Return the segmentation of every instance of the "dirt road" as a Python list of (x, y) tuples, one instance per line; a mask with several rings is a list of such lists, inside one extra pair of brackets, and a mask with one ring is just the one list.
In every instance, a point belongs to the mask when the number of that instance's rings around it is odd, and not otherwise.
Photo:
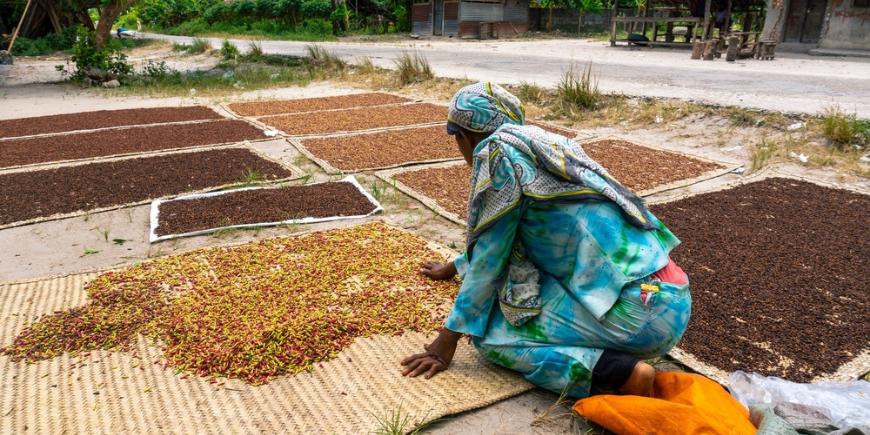
[[(775, 61), (762, 61), (751, 59), (730, 63), (722, 59), (711, 61), (691, 60), (688, 50), (609, 47), (609, 43), (565, 39), (543, 40), (459, 41), (452, 39), (410, 40), (406, 43), (323, 43), (328, 49), (349, 60), (359, 57), (369, 57), (378, 66), (393, 67), (393, 59), (403, 50), (419, 49), (427, 58), (438, 76), (459, 77), (508, 83), (530, 82), (545, 86), (554, 86), (562, 73), (574, 62), (585, 63), (591, 61), (599, 78), (600, 88), (606, 92), (620, 92), (628, 95), (676, 98), (714, 104), (790, 112), (814, 114), (834, 105), (863, 118), (870, 117), (870, 59), (817, 57), (793, 53), (778, 53)], [(266, 53), (304, 56), (307, 43), (290, 41), (264, 41), (260, 44)], [(164, 38), (176, 42), (189, 42), (192, 38), (150, 34), (146, 37)], [(249, 41), (233, 40), (242, 51), (247, 48)], [(217, 48), (222, 40), (211, 38), (212, 44)]]

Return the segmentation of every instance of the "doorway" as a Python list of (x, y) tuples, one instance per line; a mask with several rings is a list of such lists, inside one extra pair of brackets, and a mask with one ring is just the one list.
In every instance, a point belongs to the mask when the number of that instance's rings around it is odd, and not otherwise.
[(819, 43), (825, 12), (827, 0), (791, 0), (789, 6), (787, 19), (783, 42), (814, 43)]
[(444, 0), (434, 0), (433, 4), (434, 9), (433, 18), (433, 35), (440, 36), (442, 35), (443, 31), (444, 5)]

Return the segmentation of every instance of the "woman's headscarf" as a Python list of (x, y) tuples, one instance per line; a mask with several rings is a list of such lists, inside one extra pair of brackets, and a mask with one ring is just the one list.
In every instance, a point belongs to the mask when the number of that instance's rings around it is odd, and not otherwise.
[(525, 118), (525, 110), (520, 100), (509, 92), (497, 84), (488, 82), (478, 82), (478, 83), (464, 87), (457, 92), (451, 102), (449, 107), (447, 128), (450, 134), (458, 134), (461, 128), (476, 133), (492, 133), (504, 124), (523, 125)]

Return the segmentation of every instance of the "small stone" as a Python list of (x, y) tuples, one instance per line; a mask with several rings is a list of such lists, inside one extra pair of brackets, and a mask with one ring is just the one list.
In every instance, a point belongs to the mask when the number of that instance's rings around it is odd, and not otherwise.
[(120, 82), (117, 80), (110, 80), (102, 84), (102, 87), (107, 88), (117, 88), (121, 86)]
[(13, 65), (14, 61), (13, 57), (8, 51), (4, 50), (0, 50), (0, 63), (4, 63), (7, 65)]

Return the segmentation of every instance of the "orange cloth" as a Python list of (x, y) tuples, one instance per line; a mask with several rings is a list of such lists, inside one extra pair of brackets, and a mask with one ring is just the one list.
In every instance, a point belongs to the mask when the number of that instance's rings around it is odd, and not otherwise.
[(651, 397), (603, 395), (589, 397), (576, 402), (574, 410), (579, 414), (619, 435), (641, 435), (656, 434), (679, 435), (755, 435), (757, 430), (750, 421), (748, 410), (716, 383), (700, 375), (676, 372), (657, 372)]

